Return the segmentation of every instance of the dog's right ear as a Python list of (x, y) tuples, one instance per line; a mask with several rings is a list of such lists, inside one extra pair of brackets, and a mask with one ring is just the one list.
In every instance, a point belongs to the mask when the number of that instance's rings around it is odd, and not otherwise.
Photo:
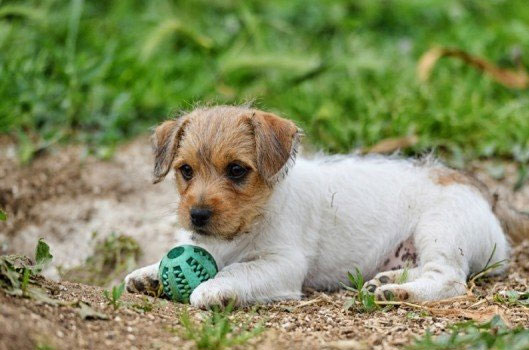
[(171, 166), (176, 155), (178, 147), (184, 131), (184, 127), (188, 122), (187, 118), (183, 117), (175, 120), (168, 120), (157, 126), (151, 138), (152, 142), (155, 160), (154, 158), (153, 184), (155, 184), (163, 180), (171, 168)]

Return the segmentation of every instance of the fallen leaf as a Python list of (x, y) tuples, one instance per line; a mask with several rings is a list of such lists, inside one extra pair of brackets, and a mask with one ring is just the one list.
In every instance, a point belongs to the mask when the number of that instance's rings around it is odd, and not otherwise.
[(86, 303), (80, 301), (78, 304), (79, 309), (78, 310), (79, 315), (80, 315), (83, 320), (94, 320), (98, 319), (102, 320), (106, 320), (109, 318), (106, 314), (99, 312), (95, 310)]
[(433, 308), (427, 308), (427, 311), (436, 316), (455, 317), (462, 317), (476, 321), (481, 323), (490, 321), (495, 315), (499, 315), (506, 325), (510, 324), (507, 320), (503, 311), (497, 306), (493, 306), (487, 308), (476, 310), (463, 309), (453, 308), (449, 309)]
[(412, 146), (416, 144), (420, 139), (415, 135), (408, 136), (397, 138), (389, 138), (382, 140), (373, 146), (369, 148), (363, 150), (363, 153), (391, 153), (396, 151), (400, 149), (404, 149)]
[(490, 62), (482, 58), (470, 54), (462, 50), (439, 47), (433, 47), (422, 55), (417, 66), (417, 72), (418, 76), (421, 81), (427, 81), (430, 76), (433, 69), (438, 60), (443, 57), (455, 57), (491, 76), (497, 82), (509, 88), (524, 89), (529, 87), (529, 76), (526, 70), (521, 66), (516, 70), (501, 68)]
[(26, 293), (27, 297), (28, 297), (34, 300), (38, 303), (51, 305), (55, 306), (64, 304), (60, 301), (49, 297), (45, 290), (37, 286), (33, 285), (29, 285)]

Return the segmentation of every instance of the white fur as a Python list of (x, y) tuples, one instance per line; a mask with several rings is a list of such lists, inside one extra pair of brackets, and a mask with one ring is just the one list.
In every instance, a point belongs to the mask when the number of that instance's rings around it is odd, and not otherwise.
[[(488, 203), (477, 190), (461, 184), (439, 185), (432, 174), (433, 169), (442, 169), (441, 165), (431, 162), (419, 162), (374, 156), (366, 157), (318, 157), (312, 160), (298, 159), (285, 178), (276, 184), (261, 220), (254, 225), (250, 233), (244, 234), (230, 242), (180, 231), (180, 242), (168, 242), (168, 249), (174, 244), (190, 243), (201, 246), (213, 254), (220, 270), (216, 277), (200, 285), (191, 294), (191, 304), (198, 307), (208, 307), (234, 297), (240, 305), (301, 297), (303, 286), (321, 290), (334, 290), (340, 288), (340, 282), (347, 283), (346, 273), (358, 267), (366, 279), (374, 277), (383, 260), (402, 242), (411, 237), (419, 256), (418, 267), (411, 270), (405, 284), (386, 284), (377, 288), (377, 294), (398, 288), (407, 292), (414, 301), (434, 300), (456, 296), (465, 293), (467, 275), (483, 269), (496, 245), (492, 263), (508, 258), (509, 246), (498, 220), (493, 213)], [(146, 276), (157, 278), (158, 263), (131, 273), (126, 279), (127, 285)]]

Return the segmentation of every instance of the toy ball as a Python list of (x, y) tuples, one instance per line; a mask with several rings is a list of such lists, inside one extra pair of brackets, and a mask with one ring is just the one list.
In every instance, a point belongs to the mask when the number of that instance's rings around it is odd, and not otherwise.
[(182, 245), (171, 249), (161, 261), (159, 267), (159, 277), (162, 284), (163, 294), (170, 299), (184, 303), (188, 303), (191, 293), (198, 285), (207, 280), (214, 277), (218, 271), (217, 265), (211, 254), (204, 249), (200, 247), (192, 245)]

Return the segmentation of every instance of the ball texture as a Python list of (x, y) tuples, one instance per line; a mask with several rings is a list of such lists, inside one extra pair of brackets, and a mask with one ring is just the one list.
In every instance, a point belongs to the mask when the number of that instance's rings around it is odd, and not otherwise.
[(201, 283), (215, 276), (218, 270), (217, 265), (211, 254), (204, 249), (200, 247), (192, 245), (181, 245), (170, 250), (162, 260), (159, 267), (159, 276), (163, 289), (163, 294), (170, 299), (187, 304), (192, 291)]

